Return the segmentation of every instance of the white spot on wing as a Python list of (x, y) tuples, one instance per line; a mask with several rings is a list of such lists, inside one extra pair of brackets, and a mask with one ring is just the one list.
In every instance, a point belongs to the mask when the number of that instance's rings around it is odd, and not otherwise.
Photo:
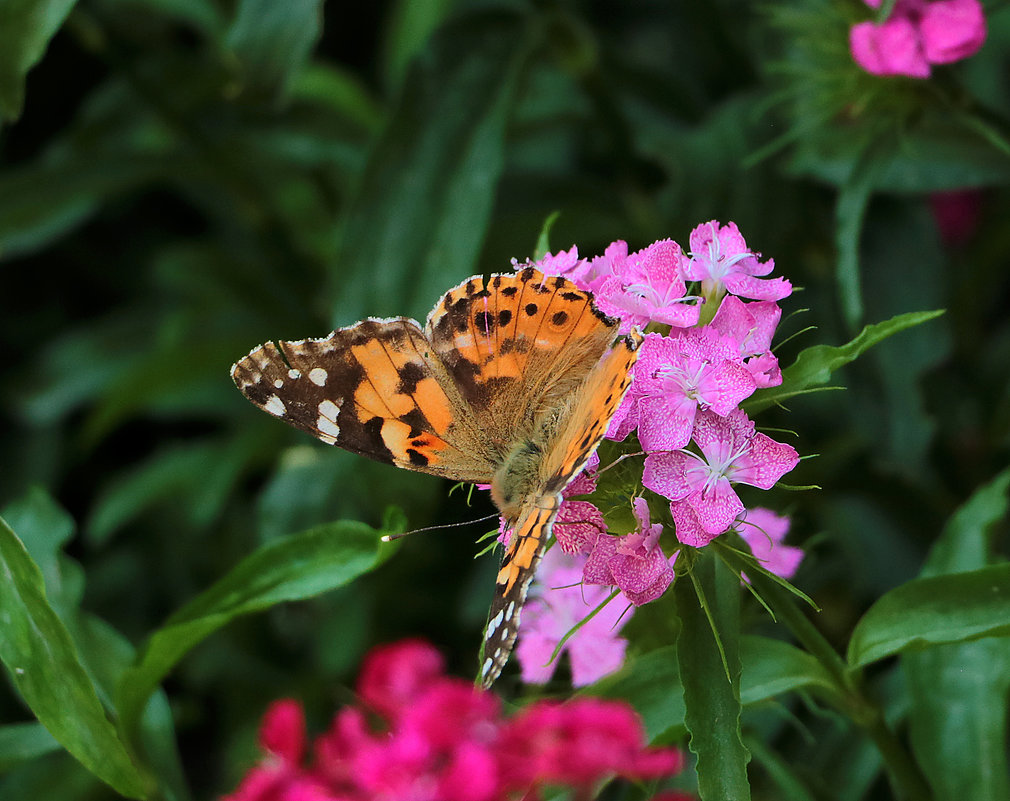
[(331, 400), (324, 400), (319, 403), (318, 410), (321, 416), (335, 422), (339, 413), (339, 406)]
[(511, 619), (515, 610), (515, 601), (510, 601), (509, 605), (505, 611), (505, 616), (507, 619)]
[(320, 416), (317, 421), (317, 427), (319, 431), (333, 439), (333, 442), (329, 442), (328, 444), (333, 444), (340, 433), (339, 426), (331, 420), (321, 415)]
[(325, 385), (328, 377), (327, 370), (317, 367), (311, 370), (308, 375), (309, 379), (315, 384), (321, 387)]
[(276, 395), (271, 395), (264, 404), (264, 409), (275, 416), (283, 416), (286, 412), (286, 408), (282, 400)]
[(289, 378), (293, 379), (297, 379), (301, 377), (301, 372), (298, 370), (293, 368), (288, 370), (288, 374)]
[(280, 389), (282, 388), (284, 384), (283, 380), (279, 379), (275, 379), (273, 383), (275, 387), (275, 388)]
[(487, 675), (491, 669), (494, 663), (492, 659), (489, 656), (485, 661), (482, 667), (481, 671), (482, 675)]

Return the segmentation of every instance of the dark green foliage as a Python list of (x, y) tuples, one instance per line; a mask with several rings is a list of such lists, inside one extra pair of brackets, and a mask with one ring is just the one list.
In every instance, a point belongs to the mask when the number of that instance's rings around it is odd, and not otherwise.
[[(867, 76), (848, 57), (847, 26), (871, 13), (850, 0), (697, 3), (435, 0), (345, 4), (310, 0), (9, 0), (0, 3), (0, 537), (0, 656), (8, 681), (0, 696), (0, 799), (211, 798), (230, 790), (255, 759), (254, 728), (268, 701), (287, 695), (304, 699), (314, 731), (348, 698), (368, 647), (408, 635), (433, 639), (458, 675), (473, 675), (496, 559), (471, 559), (488, 524), (407, 538), (399, 549), (377, 542), (380, 532), (478, 518), (491, 510), (479, 492), (472, 508), (440, 482), (326, 448), (252, 408), (230, 384), (228, 367), (264, 340), (315, 337), (369, 315), (425, 315), (443, 291), (476, 272), (502, 271), (547, 247), (594, 255), (618, 238), (635, 250), (713, 218), (730, 221), (801, 290), (784, 302), (783, 386), (758, 392), (745, 407), (808, 456), (786, 482), (822, 490), (743, 494), (745, 504), (774, 506), (792, 515), (791, 541), (809, 552), (795, 584), (818, 604), (818, 613), (727, 549), (698, 553), (693, 578), (681, 560), (673, 592), (638, 611), (624, 632), (632, 642), (626, 667), (588, 691), (633, 702), (652, 740), (691, 745), (698, 769), (678, 781), (710, 798), (878, 800), (909, 796), (1000, 801), (1007, 797), (1010, 577), (1005, 558), (1010, 450), (1010, 98), (1005, 80), (1010, 21), (990, 3), (988, 43), (978, 55), (922, 81)], [(933, 192), (977, 189), (978, 215), (956, 240), (943, 237), (930, 207)], [(738, 586), (742, 568), (777, 619)]]

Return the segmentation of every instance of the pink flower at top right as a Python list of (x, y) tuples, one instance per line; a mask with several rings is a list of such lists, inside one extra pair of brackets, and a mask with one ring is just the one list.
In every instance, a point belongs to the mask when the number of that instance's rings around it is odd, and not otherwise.
[[(890, 16), (881, 25), (871, 20), (859, 23), (850, 28), (850, 50), (856, 63), (869, 73), (884, 76), (902, 75), (921, 79), (930, 77), (932, 65), (956, 62), (975, 54), (985, 42), (987, 29), (983, 8), (979, 0), (898, 0)], [(865, 0), (873, 8), (879, 8), (881, 0)]]

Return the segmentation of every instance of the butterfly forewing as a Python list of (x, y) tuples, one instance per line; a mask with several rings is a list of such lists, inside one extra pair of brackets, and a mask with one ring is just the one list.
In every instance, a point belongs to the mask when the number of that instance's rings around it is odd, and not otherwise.
[(239, 388), (256, 406), (326, 442), (383, 462), (459, 480), (481, 483), (488, 482), (496, 466), (489, 456), (480, 429), (417, 322), (404, 318), (367, 320), (322, 339), (269, 343), (258, 347), (232, 367), (232, 377)]

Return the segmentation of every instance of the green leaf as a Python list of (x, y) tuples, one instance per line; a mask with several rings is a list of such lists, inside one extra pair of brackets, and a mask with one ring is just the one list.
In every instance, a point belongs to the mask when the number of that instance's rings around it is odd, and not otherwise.
[(42, 573), (47, 597), (64, 621), (68, 611), (76, 609), (83, 593), (83, 578), (79, 565), (63, 556), (62, 548), (74, 535), (75, 523), (68, 513), (41, 487), (34, 487), (23, 496), (4, 507), (0, 514), (18, 534), (31, 558)]
[(848, 662), (853, 669), (903, 651), (947, 643), (972, 641), (983, 637), (1010, 635), (1010, 564), (1003, 564), (969, 572), (914, 580), (887, 593), (872, 606), (857, 624), (848, 647)]
[(840, 189), (836, 206), (835, 244), (838, 254), (837, 271), (836, 275), (843, 314), (850, 330), (855, 330), (863, 318), (863, 306), (859, 268), (859, 251), (865, 212), (880, 175), (890, 159), (890, 151), (872, 143), (861, 155), (847, 181)]
[(76, 0), (5, 0), (0, 7), (0, 122), (14, 120), (21, 114), (24, 97), (24, 83), (27, 73), (42, 57), (50, 40), (60, 27), (75, 4)]
[(894, 334), (937, 317), (945, 312), (941, 310), (901, 314), (883, 322), (865, 326), (858, 336), (843, 346), (818, 345), (803, 350), (789, 367), (783, 370), (783, 382), (780, 386), (759, 390), (747, 401), (742, 404), (749, 414), (757, 413), (772, 405), (826, 384), (833, 372), (852, 361), (871, 347)]
[(555, 210), (545, 219), (536, 243), (534, 253), (532, 258), (535, 260), (541, 259), (546, 253), (550, 252), (550, 234), (553, 227), (560, 215), (560, 210)]
[(677, 650), (675, 646), (665, 646), (630, 660), (622, 670), (605, 678), (591, 686), (587, 692), (605, 698), (622, 699), (632, 704), (642, 717), (648, 739), (651, 743), (661, 737), (666, 740), (678, 735), (683, 729), (685, 712), (683, 690), (680, 680)]
[(812, 690), (837, 699), (835, 684), (826, 670), (812, 655), (783, 641), (752, 635), (741, 637), (740, 657), (743, 668), (741, 679), (741, 700), (744, 705), (756, 704), (782, 694), (797, 690)]
[(329, 293), (335, 324), (343, 324), (363, 314), (410, 314), (423, 320), (434, 298), (451, 283), (472, 275), (487, 229), (503, 164), (506, 125), (522, 67), (531, 44), (521, 16), (511, 12), (477, 12), (440, 30), (410, 70), (395, 111), (369, 159), (358, 193), (345, 217), (339, 272), (333, 272)]
[[(83, 154), (78, 158), (61, 157), (37, 163), (0, 175), (0, 258), (31, 253), (49, 245), (52, 241), (80, 224), (91, 215), (107, 197), (136, 187), (173, 168), (164, 157), (120, 152), (96, 154)], [(177, 173), (180, 168), (176, 162), (174, 168)]]
[(91, 543), (100, 545), (106, 543), (112, 534), (154, 505), (168, 501), (177, 502), (181, 496), (188, 499), (184, 514), (194, 526), (207, 525), (214, 519), (229, 496), (231, 488), (261, 445), (262, 440), (256, 431), (243, 433), (230, 439), (191, 443), (174, 447), (164, 447), (142, 462), (134, 463), (129, 470), (109, 482), (94, 505), (86, 529)]
[(254, 98), (273, 99), (284, 94), (293, 78), (305, 64), (321, 32), (322, 20), (321, 0), (290, 0), (281, 4), (270, 0), (240, 0), (234, 21), (227, 35), (227, 43), (237, 56), (242, 68), (243, 91), (252, 94)]
[[(998, 801), (1010, 797), (1010, 784), (1006, 769), (1007, 725), (1006, 700), (1010, 691), (1010, 640), (1004, 637), (935, 647), (919, 653), (907, 653), (902, 661), (912, 701), (909, 711), (910, 740), (937, 798), (965, 797), (980, 801)], [(949, 520), (941, 537), (933, 547), (923, 571), (924, 576), (969, 571), (989, 564), (992, 537), (1007, 514), (1010, 470), (1006, 470), (976, 492)]]
[(455, 4), (455, 0), (399, 0), (390, 17), (391, 21), (387, 30), (383, 49), (384, 75), (387, 87), (396, 88), (400, 86), (410, 63), (424, 47), (432, 33), (444, 20)]
[(45, 754), (60, 750), (61, 746), (40, 723), (21, 723), (0, 726), (0, 773), (5, 773), (20, 763), (34, 759)]
[[(306, 599), (344, 585), (381, 564), (396, 550), (395, 544), (380, 543), (380, 532), (356, 521), (337, 521), (263, 546), (241, 562), (224, 577), (169, 618), (165, 625), (151, 635), (135, 666), (126, 673), (120, 685), (120, 711), (126, 730), (131, 731), (150, 693), (188, 651), (210, 634), (237, 617), (262, 610), (282, 602)], [(402, 520), (390, 520), (386, 531), (403, 530)]]
[(146, 784), (102, 707), (95, 688), (82, 664), (70, 635), (46, 599), (42, 575), (13, 530), (0, 518), (0, 608), (4, 624), (0, 626), (0, 658), (9, 672), (12, 683), (39, 720), (60, 743), (89, 770), (121, 794), (131, 798), (144, 798)]
[(344, 116), (370, 132), (377, 132), (382, 122), (382, 110), (361, 81), (352, 73), (336, 66), (310, 63), (294, 78), (290, 90), (292, 99), (323, 106)]
[[(746, 801), (750, 796), (746, 766), (750, 756), (742, 743), (740, 727), (741, 702), (740, 695), (739, 622), (740, 589), (738, 577), (714, 556), (706, 554), (696, 560), (692, 568), (694, 577), (704, 591), (706, 602), (718, 634), (718, 641), (692, 582), (682, 575), (673, 583), (677, 609), (682, 626), (677, 647), (686, 710), (685, 722), (690, 733), (690, 750), (696, 754), (699, 792), (702, 801), (731, 798)], [(729, 668), (731, 680), (727, 680), (725, 665)]]
[(968, 501), (957, 510), (947, 523), (941, 536), (932, 548), (922, 572), (923, 577), (969, 571), (989, 565), (991, 561), (992, 538), (996, 531), (996, 527), (1005, 520), (1010, 509), (1010, 469), (1006, 469), (997, 475), (993, 480), (977, 489)]

